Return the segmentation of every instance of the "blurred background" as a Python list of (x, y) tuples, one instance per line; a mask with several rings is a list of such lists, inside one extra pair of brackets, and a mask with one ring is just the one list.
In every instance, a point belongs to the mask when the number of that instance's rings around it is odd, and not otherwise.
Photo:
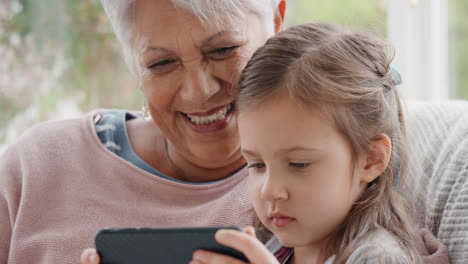
[[(135, 78), (130, 73), (124, 63), (109, 23), (98, 0), (0, 0), (0, 151), (29, 127), (42, 121), (73, 117), (96, 108), (115, 108), (140, 109), (144, 100)], [(287, 25), (320, 20), (340, 23), (362, 30), (375, 32), (390, 42), (396, 49), (395, 65), (403, 75), (404, 83), (402, 88), (405, 97), (412, 100), (431, 100), (468, 99), (468, 23), (464, 21), (468, 14), (468, 0), (288, 0)]]

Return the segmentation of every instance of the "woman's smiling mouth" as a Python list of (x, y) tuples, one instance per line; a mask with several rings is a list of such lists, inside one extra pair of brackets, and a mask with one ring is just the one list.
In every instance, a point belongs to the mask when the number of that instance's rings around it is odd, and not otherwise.
[(227, 126), (231, 116), (234, 111), (235, 107), (234, 108), (234, 103), (231, 103), (216, 109), (210, 111), (205, 113), (189, 113), (191, 114), (181, 112), (181, 114), (187, 122), (191, 128), (198, 132), (204, 133), (207, 132), (211, 132), (223, 129)]
[(193, 123), (199, 125), (209, 124), (212, 123), (225, 119), (226, 116), (230, 113), (233, 108), (233, 104), (231, 103), (227, 105), (218, 110), (214, 110), (210, 111), (211, 113), (200, 114), (196, 113), (192, 114), (188, 114), (184, 113), (185, 116)]

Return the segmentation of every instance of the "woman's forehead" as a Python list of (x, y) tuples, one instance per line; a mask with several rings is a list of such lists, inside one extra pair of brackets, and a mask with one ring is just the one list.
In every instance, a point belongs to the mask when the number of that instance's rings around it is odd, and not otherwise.
[[(179, 19), (184, 20), (190, 23), (197, 21), (207, 27), (215, 27), (220, 25), (218, 24), (230, 23), (237, 21), (250, 12), (245, 8), (233, 8), (226, 8), (222, 6), (223, 1), (215, 1), (212, 6), (208, 6), (205, 4), (195, 4), (201, 2), (196, 0), (188, 1), (160, 0), (156, 1), (152, 0), (140, 0), (136, 2), (133, 18), (138, 22), (143, 18), (151, 18), (153, 23), (154, 22), (162, 23), (166, 21), (170, 22), (175, 19)], [(180, 2), (186, 4), (176, 4), (173, 2)]]
[(255, 14), (249, 13), (242, 15), (232, 15), (230, 19), (226, 19), (221, 23), (205, 23), (196, 16), (188, 11), (174, 6), (170, 0), (157, 1), (143, 0), (136, 8), (135, 13), (136, 35), (139, 46), (143, 48), (157, 43), (165, 47), (169, 47), (177, 42), (193, 41), (199, 45), (206, 43), (212, 40), (219, 40), (225, 38), (241, 38), (246, 36), (250, 28), (248, 25), (249, 21), (253, 23), (252, 19), (256, 18)]

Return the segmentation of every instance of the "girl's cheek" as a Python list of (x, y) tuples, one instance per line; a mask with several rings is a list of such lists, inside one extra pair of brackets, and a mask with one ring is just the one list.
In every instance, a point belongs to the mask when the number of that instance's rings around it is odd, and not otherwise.
[(247, 184), (251, 192), (251, 198), (254, 205), (257, 201), (258, 200), (257, 197), (259, 193), (258, 187), (256, 181), (253, 180), (253, 178), (250, 174), (247, 179)]
[(252, 192), (252, 194), (255, 199), (260, 196), (261, 191), (263, 182), (261, 178), (253, 175), (249, 175), (248, 177), (248, 181), (247, 182)]

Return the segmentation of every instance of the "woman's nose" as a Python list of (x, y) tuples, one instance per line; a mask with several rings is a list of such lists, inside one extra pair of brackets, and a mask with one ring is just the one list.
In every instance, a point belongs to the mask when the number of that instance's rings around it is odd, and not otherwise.
[(207, 101), (219, 92), (221, 88), (219, 81), (213, 76), (209, 68), (209, 67), (198, 65), (190, 69), (186, 69), (184, 73), (183, 79), (181, 85), (180, 95), (183, 100), (198, 103), (202, 103)]
[(286, 184), (282, 178), (281, 175), (275, 175), (271, 173), (267, 173), (269, 174), (265, 177), (265, 181), (263, 183), (261, 191), (261, 198), (265, 200), (285, 200), (289, 198), (289, 197)]

